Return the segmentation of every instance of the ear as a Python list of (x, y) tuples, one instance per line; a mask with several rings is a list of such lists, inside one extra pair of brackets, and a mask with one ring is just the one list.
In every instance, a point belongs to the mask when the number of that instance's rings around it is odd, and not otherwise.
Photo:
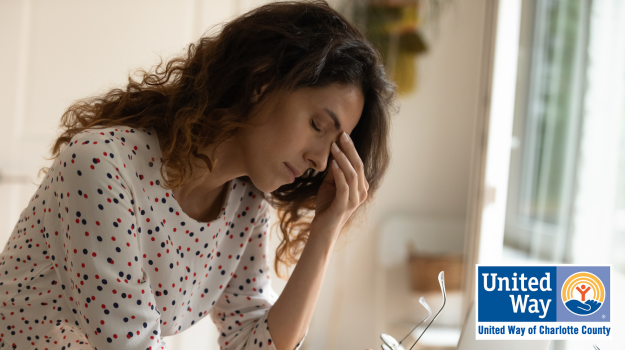
[(266, 84), (262, 86), (257, 88), (254, 92), (252, 98), (252, 102), (255, 103), (258, 99), (261, 94), (265, 91), (268, 86), (268, 84)]

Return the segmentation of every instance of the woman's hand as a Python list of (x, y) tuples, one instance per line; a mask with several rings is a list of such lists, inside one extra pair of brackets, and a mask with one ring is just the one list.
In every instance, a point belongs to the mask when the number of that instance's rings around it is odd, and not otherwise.
[(364, 174), (364, 167), (353, 143), (345, 132), (340, 138), (340, 149), (335, 142), (332, 147), (332, 160), (328, 166), (331, 168), (325, 177), (319, 189), (316, 200), (315, 216), (311, 224), (311, 231), (319, 229), (324, 231), (328, 230), (337, 234), (358, 206), (366, 200), (369, 186)]

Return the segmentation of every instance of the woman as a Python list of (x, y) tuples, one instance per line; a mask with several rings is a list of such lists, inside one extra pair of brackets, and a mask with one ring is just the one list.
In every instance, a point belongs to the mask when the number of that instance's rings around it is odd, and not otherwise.
[[(206, 36), (190, 46), (186, 54), (143, 74), (142, 80), (72, 105), (62, 117), (63, 132), (52, 148), (53, 164), (22, 214), (0, 257), (0, 314), (0, 347), (24, 349), (88, 348), (166, 349), (162, 337), (182, 332), (209, 313), (218, 328), (220, 349), (298, 349), (306, 335), (333, 247), (341, 231), (347, 228), (364, 202), (372, 199), (389, 164), (388, 138), (393, 91), (376, 52), (359, 31), (324, 2), (273, 3), (251, 11), (225, 25), (217, 36)], [(277, 209), (283, 236), (274, 267), (278, 271), (278, 263), (297, 265), (279, 299), (270, 287), (268, 257), (269, 205)], [(307, 212), (315, 213), (312, 221), (305, 218)]]

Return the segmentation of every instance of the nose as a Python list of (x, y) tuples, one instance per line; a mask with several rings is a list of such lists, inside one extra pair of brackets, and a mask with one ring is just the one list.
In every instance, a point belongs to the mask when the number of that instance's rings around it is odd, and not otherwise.
[(329, 157), (331, 153), (330, 151), (330, 147), (323, 145), (323, 147), (320, 147), (312, 152), (308, 153), (306, 157), (308, 163), (310, 167), (314, 169), (318, 172), (322, 172), (326, 170), (328, 162)]

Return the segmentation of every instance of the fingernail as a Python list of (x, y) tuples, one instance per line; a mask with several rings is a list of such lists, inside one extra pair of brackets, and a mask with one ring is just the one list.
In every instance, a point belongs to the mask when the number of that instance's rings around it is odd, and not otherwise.
[(339, 148), (335, 142), (333, 142), (332, 145), (332, 147), (336, 153), (340, 153), (340, 149)]
[(347, 143), (349, 142), (349, 136), (344, 132), (343, 131), (342, 137), (344, 142)]
[(338, 165), (336, 161), (333, 159), (332, 162), (333, 167), (337, 169), (338, 169)]

